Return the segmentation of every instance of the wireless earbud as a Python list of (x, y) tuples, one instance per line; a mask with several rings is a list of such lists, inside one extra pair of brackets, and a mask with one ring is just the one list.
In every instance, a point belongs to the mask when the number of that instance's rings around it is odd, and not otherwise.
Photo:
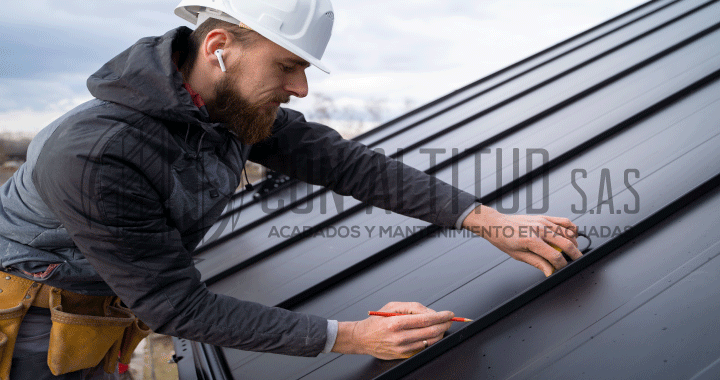
[(223, 51), (224, 53), (223, 49), (218, 49), (214, 52), (218, 59), (222, 72), (226, 72), (226, 68), (222, 57)]

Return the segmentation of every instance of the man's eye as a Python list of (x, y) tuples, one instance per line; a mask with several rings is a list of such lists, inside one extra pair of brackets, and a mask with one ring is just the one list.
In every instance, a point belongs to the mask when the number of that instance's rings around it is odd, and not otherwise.
[(293, 69), (293, 67), (280, 64), (281, 70), (285, 72), (291, 72)]

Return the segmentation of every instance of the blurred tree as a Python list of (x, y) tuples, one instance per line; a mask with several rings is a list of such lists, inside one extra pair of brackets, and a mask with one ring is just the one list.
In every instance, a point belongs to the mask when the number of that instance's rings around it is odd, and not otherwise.
[(366, 110), (370, 118), (370, 120), (376, 124), (380, 123), (384, 118), (384, 114), (386, 110), (387, 99), (383, 98), (373, 98), (366, 100), (365, 106)]
[(337, 113), (337, 109), (334, 100), (330, 97), (322, 93), (314, 93), (314, 101), (313, 108), (309, 115), (307, 115), (309, 119), (325, 124), (330, 124), (330, 122)]
[(4, 162), (7, 160), (14, 160), (25, 161), (28, 147), (31, 141), (31, 138), (27, 136), (10, 133), (0, 134), (0, 162)]
[(356, 108), (349, 104), (343, 107), (340, 114), (340, 118), (342, 122), (340, 133), (346, 138), (351, 138), (356, 136), (365, 131), (365, 123), (363, 119)]

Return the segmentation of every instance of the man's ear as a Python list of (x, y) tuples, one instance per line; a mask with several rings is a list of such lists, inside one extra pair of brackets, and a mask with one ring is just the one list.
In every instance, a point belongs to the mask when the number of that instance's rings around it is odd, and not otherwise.
[(222, 54), (219, 55), (215, 52), (219, 51), (223, 52), (229, 41), (229, 32), (223, 29), (214, 29), (208, 33), (205, 39), (201, 50), (202, 54), (202, 58), (209, 62), (210, 64), (219, 68), (224, 72), (225, 70), (225, 63)]

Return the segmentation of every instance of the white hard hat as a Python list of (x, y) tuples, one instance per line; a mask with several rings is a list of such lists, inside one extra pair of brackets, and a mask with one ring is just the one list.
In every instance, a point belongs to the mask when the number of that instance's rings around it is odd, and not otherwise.
[(330, 72), (320, 61), (330, 38), (334, 19), (334, 14), (330, 0), (182, 0), (175, 10), (175, 14), (194, 24), (199, 25), (209, 18), (215, 18), (235, 24), (243, 24), (261, 35), (309, 62), (328, 74)]

